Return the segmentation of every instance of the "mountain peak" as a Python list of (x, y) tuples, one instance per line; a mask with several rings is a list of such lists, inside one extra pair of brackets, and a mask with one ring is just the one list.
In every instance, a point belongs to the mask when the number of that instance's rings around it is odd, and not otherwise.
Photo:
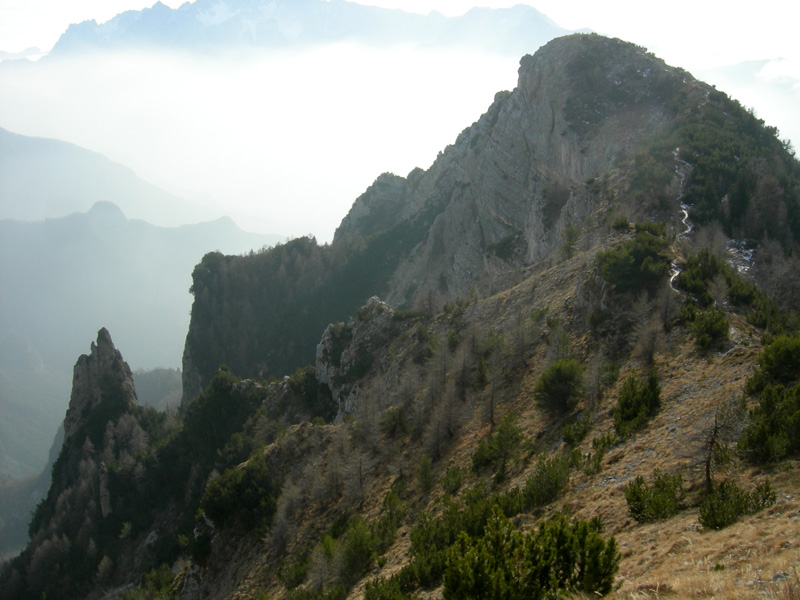
[(121, 353), (115, 347), (108, 330), (104, 327), (99, 330), (96, 341), (91, 344), (90, 354), (80, 356), (75, 365), (73, 373), (73, 386), (69, 405), (64, 422), (66, 441), (84, 428), (92, 419), (95, 410), (103, 406), (108, 416), (121, 412), (130, 406), (138, 405), (131, 369), (123, 359)]
[(89, 217), (97, 220), (112, 221), (123, 221), (127, 220), (126, 216), (118, 206), (112, 202), (108, 201), (98, 201), (92, 206), (88, 212)]

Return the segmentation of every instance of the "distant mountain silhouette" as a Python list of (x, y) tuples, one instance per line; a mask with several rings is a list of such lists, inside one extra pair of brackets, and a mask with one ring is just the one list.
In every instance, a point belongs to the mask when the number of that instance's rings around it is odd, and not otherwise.
[(506, 9), (473, 9), (463, 16), (448, 18), (435, 11), (426, 16), (338, 0), (273, 0), (267, 3), (250, 0), (198, 0), (172, 9), (158, 2), (152, 8), (122, 13), (103, 25), (88, 21), (70, 26), (51, 51), (53, 56), (95, 48), (127, 48), (147, 46), (199, 49), (223, 46), (295, 47), (314, 44), (350, 41), (382, 46), (409, 43), (429, 47), (468, 47), (517, 56), (531, 51), (547, 41), (567, 32), (534, 8), (522, 5)]
[(0, 219), (35, 220), (64, 216), (74, 212), (86, 211), (99, 201), (113, 201), (127, 214), (135, 218), (145, 218), (160, 225), (176, 225), (211, 217), (209, 213), (201, 207), (167, 192), (141, 179), (130, 169), (112, 161), (100, 154), (63, 141), (21, 135), (0, 128)]

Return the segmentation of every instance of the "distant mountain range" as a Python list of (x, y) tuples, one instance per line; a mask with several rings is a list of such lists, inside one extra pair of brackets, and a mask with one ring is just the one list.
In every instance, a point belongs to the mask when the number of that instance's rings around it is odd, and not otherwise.
[(357, 42), (380, 46), (409, 43), (429, 47), (463, 46), (517, 56), (531, 51), (552, 38), (569, 33), (532, 7), (521, 5), (506, 9), (475, 8), (463, 16), (450, 18), (434, 12), (426, 16), (338, 0), (273, 0), (266, 2), (259, 0), (197, 0), (172, 9), (159, 2), (149, 9), (125, 12), (101, 25), (92, 20), (70, 26), (50, 53), (55, 56), (95, 48), (126, 48), (148, 46), (196, 49), (223, 46), (293, 47), (323, 43)]

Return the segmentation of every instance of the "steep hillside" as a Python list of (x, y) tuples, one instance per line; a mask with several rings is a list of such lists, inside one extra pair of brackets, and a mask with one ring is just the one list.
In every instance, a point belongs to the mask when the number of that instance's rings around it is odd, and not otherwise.
[[(798, 164), (769, 130), (736, 103), (631, 45), (593, 35), (558, 39), (523, 62), (518, 90), (500, 94), (493, 107), (425, 172), (382, 176), (355, 204), (330, 247), (302, 238), (249, 257), (207, 254), (193, 272), (194, 303), (185, 354), (184, 402), (180, 416), (170, 417), (137, 405), (129, 371), (104, 330), (76, 367), (64, 444), (54, 469), (53, 486), (31, 522), (32, 543), (0, 573), (3, 598), (239, 598), (336, 599), (616, 597), (796, 598), (800, 540), (797, 533), (800, 438), (800, 316), (780, 297), (789, 287), (761, 285), (769, 272), (793, 273)], [(549, 128), (533, 117), (552, 94)], [(450, 220), (465, 225), (460, 236), (448, 231)]]

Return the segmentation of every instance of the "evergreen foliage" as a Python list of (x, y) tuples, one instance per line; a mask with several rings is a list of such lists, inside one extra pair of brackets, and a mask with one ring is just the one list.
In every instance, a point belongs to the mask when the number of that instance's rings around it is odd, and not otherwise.
[(660, 406), (660, 387), (657, 373), (654, 369), (649, 371), (647, 378), (644, 382), (636, 373), (631, 373), (623, 383), (619, 393), (617, 405), (614, 411), (614, 425), (616, 433), (621, 437), (626, 437), (642, 427), (658, 410)]
[(635, 292), (643, 290), (653, 291), (661, 280), (668, 274), (670, 264), (667, 257), (668, 243), (663, 236), (654, 234), (646, 228), (638, 229), (635, 237), (614, 248), (597, 253), (596, 259), (602, 278), (609, 283), (619, 292)]
[(800, 386), (788, 388), (782, 385), (770, 385), (759, 393), (758, 403), (750, 412), (750, 420), (739, 443), (740, 448), (748, 459), (755, 462), (772, 462), (800, 453)]
[(537, 382), (534, 392), (537, 400), (543, 408), (553, 413), (565, 412), (574, 407), (581, 398), (584, 388), (584, 372), (579, 362), (573, 359), (562, 359), (556, 361), (544, 371)]
[(275, 512), (277, 491), (263, 455), (259, 453), (251, 458), (243, 468), (235, 467), (226, 471), (212, 482), (202, 496), (200, 507), (210, 519), (220, 526), (224, 526), (230, 522), (232, 518), (238, 518), (247, 530), (258, 528), (263, 531), (267, 529)]
[(697, 346), (702, 352), (721, 347), (724, 342), (728, 340), (730, 325), (725, 312), (717, 308), (709, 308), (705, 310), (694, 312), (690, 328), (695, 337)]
[(324, 389), (316, 379), (315, 370), (313, 364), (302, 368), (298, 368), (289, 378), (288, 383), (291, 390), (295, 395), (301, 407), (308, 413), (310, 420), (316, 417), (320, 417), (326, 421), (330, 421), (335, 415), (336, 407), (331, 398), (330, 390)]
[(566, 443), (571, 446), (575, 446), (581, 442), (587, 435), (591, 427), (591, 417), (586, 411), (577, 418), (565, 424), (562, 428), (562, 437)]
[(721, 529), (734, 523), (740, 516), (754, 514), (774, 504), (776, 497), (767, 479), (749, 492), (741, 489), (732, 480), (726, 479), (713, 487), (700, 506), (699, 519), (701, 524), (712, 529)]
[(739, 442), (739, 449), (753, 462), (768, 462), (775, 461), (800, 453), (800, 388), (797, 384), (800, 365), (800, 339), (792, 336), (778, 336), (765, 346), (758, 358), (758, 366), (753, 375), (747, 382), (747, 392), (758, 395), (758, 403), (750, 412), (748, 425)]
[(800, 203), (798, 199), (798, 165), (777, 136), (776, 128), (764, 126), (764, 122), (724, 93), (715, 90), (708, 94), (708, 100), (693, 111), (684, 113), (676, 122), (676, 146), (680, 146), (680, 157), (693, 166), (685, 187), (685, 202), (692, 207), (690, 215), (695, 223), (721, 222), (728, 236), (761, 240), (765, 235), (786, 245), (800, 230)]
[(464, 474), (462, 469), (452, 461), (451, 461), (441, 481), (442, 487), (446, 493), (452, 496), (457, 493), (463, 482)]
[[(559, 455), (545, 459), (539, 460), (523, 486), (520, 499), (514, 511), (506, 511), (510, 517), (512, 513), (527, 511), (546, 505), (556, 500), (568, 482), (572, 470), (572, 466), (568, 457)], [(507, 496), (513, 497), (513, 492), (509, 492)]]
[(758, 358), (758, 368), (748, 382), (748, 389), (751, 393), (756, 392), (771, 384), (784, 385), (791, 385), (800, 380), (800, 338), (794, 336), (780, 335), (772, 339), (764, 348)]
[(499, 509), (495, 509), (490, 516), (484, 531), (478, 536), (461, 533), (456, 543), (449, 551), (443, 578), (443, 599), (450, 600), (481, 598), (497, 600), (533, 600), (550, 597), (558, 592), (565, 591), (604, 595), (612, 590), (620, 556), (613, 537), (606, 542), (588, 522), (576, 520), (571, 522), (561, 514), (528, 534), (524, 534), (515, 529)]
[(624, 492), (627, 504), (631, 514), (638, 522), (648, 522), (666, 519), (678, 513), (681, 509), (685, 494), (682, 478), (679, 474), (671, 475), (656, 469), (653, 473), (651, 485), (648, 486), (643, 476), (639, 476), (625, 487)]
[(519, 451), (523, 438), (523, 432), (517, 424), (517, 416), (513, 413), (509, 413), (501, 421), (495, 433), (491, 434), (485, 439), (480, 441), (478, 447), (472, 455), (472, 463), (475, 470), (491, 465), (496, 468), (496, 476), (499, 481), (504, 477), (509, 463)]

